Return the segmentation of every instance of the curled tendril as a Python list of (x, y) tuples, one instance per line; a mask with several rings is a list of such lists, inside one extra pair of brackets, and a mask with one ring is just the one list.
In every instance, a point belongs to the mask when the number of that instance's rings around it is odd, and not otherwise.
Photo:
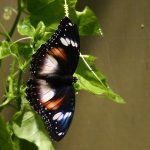
[(68, 5), (66, 1), (66, 0), (65, 1), (64, 8), (65, 12), (65, 16), (68, 17), (69, 17), (69, 10)]

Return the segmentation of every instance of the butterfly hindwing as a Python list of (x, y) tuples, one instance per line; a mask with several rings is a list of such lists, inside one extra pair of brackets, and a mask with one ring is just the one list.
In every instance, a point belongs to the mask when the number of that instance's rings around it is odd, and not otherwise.
[(68, 130), (69, 127), (73, 117), (75, 105), (75, 94), (73, 86), (61, 87), (51, 87), (49, 83), (48, 83), (44, 80), (35, 79), (31, 79), (28, 81), (27, 90), (27, 98), (34, 109), (35, 110), (41, 115), (49, 133), (50, 137), (56, 141), (58, 141), (62, 139)]

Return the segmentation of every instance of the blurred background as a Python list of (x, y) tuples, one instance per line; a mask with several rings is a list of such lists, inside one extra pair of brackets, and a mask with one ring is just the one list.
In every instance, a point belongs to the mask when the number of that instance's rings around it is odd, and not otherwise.
[[(148, 0), (94, 0), (79, 0), (77, 8), (80, 10), (84, 8), (86, 4), (94, 11), (100, 22), (104, 34), (103, 38), (94, 36), (81, 38), (81, 49), (84, 49), (88, 53), (94, 55), (98, 58), (96, 62), (97, 66), (106, 77), (111, 88), (126, 100), (126, 104), (117, 104), (104, 97), (92, 95), (86, 92), (81, 92), (77, 95), (76, 102), (76, 110), (72, 124), (65, 138), (59, 143), (55, 144), (56, 150), (134, 150), (150, 150), (150, 77), (150, 32), (150, 1)], [(0, 0), (0, 18), (3, 23), (2, 16), (3, 8), (10, 5), (16, 7), (16, 0)], [(3, 63), (3, 75), (7, 74), (7, 66), (11, 63), (7, 59), (4, 66)], [(4, 21), (6, 28), (8, 28), (12, 24)], [(0, 82), (2, 88), (2, 79)]]

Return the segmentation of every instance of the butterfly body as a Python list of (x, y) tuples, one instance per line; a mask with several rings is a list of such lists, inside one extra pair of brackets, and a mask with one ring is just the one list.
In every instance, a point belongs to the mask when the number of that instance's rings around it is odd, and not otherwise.
[(56, 74), (57, 75), (52, 75), (42, 76), (38, 76), (37, 79), (42, 79), (46, 80), (50, 85), (51, 83), (51, 86), (55, 85), (56, 86), (68, 86), (72, 85), (72, 84), (77, 82), (77, 78), (72, 76), (73, 75), (68, 75), (60, 76)]
[(61, 140), (65, 135), (71, 123), (74, 114), (75, 104), (75, 90), (73, 85), (77, 80), (77, 78), (73, 76), (77, 66), (79, 57), (80, 45), (79, 37), (78, 32), (76, 25), (72, 23), (68, 17), (65, 17), (60, 23), (58, 28), (49, 40), (39, 48), (35, 54), (33, 54), (31, 64), (31, 78), (28, 82), (26, 91), (27, 99), (34, 110), (38, 112), (43, 119), (48, 131), (51, 138), (57, 141)]

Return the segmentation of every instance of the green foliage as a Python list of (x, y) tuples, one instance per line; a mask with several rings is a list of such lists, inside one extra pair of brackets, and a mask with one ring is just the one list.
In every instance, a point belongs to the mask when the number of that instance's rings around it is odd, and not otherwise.
[[(0, 150), (21, 150), (25, 149), (40, 150), (53, 150), (54, 148), (48, 136), (42, 121), (37, 114), (32, 111), (25, 97), (25, 93), (26, 85), (23, 79), (25, 73), (30, 64), (32, 54), (39, 48), (41, 44), (45, 42), (53, 33), (56, 29), (60, 21), (64, 16), (64, 0), (18, 0), (18, 10), (16, 11), (12, 8), (8, 7), (12, 12), (17, 12), (15, 21), (11, 28), (10, 32), (6, 31), (3, 25), (0, 22), (0, 26), (3, 31), (0, 35), (5, 37), (0, 43), (0, 61), (2, 62), (7, 57), (12, 57), (12, 63), (8, 66), (10, 71), (6, 81), (5, 87), (3, 87), (5, 90), (3, 97), (1, 98), (0, 111), (1, 111), (8, 106), (13, 106), (13, 108), (16, 108), (16, 112), (10, 120), (9, 122), (5, 123), (5, 122), (0, 115)], [(118, 95), (112, 91), (108, 84), (104, 75), (96, 68), (95, 63), (95, 57), (88, 55), (83, 55), (80, 59), (78, 67), (74, 76), (78, 77), (78, 81), (75, 85), (76, 91), (85, 90), (91, 93), (98, 95), (104, 95), (115, 102), (120, 103), (124, 103), (124, 100)], [(68, 0), (70, 18), (78, 25), (80, 36), (93, 35), (100, 35), (100, 27), (97, 19), (92, 10), (88, 7), (86, 7), (80, 12), (75, 9), (75, 6), (78, 0)], [(13, 40), (12, 36), (16, 30), (21, 38), (16, 41)], [(95, 76), (85, 63), (82, 57), (85, 59), (94, 72)], [(7, 16), (11, 19), (10, 11), (7, 11)], [(25, 13), (26, 15), (21, 16), (27, 16), (20, 19), (21, 14)], [(6, 10), (4, 14), (6, 20)]]
[(31, 111), (26, 111), (25, 113), (21, 111), (16, 113), (13, 119), (12, 126), (13, 130), (15, 135), (20, 138), (33, 143), (37, 146), (39, 150), (54, 150), (53, 146), (49, 139), (48, 135), (46, 134), (44, 126), (41, 120), (37, 114), (36, 114)]
[(124, 103), (124, 101), (120, 96), (113, 92), (109, 86), (108, 85), (106, 81), (106, 79), (104, 75), (97, 69), (96, 70), (95, 64), (94, 62), (96, 58), (93, 56), (87, 55), (83, 55), (84, 58), (88, 63), (92, 69), (98, 76), (100, 80), (97, 79), (85, 64), (81, 57), (77, 69), (75, 75), (78, 79), (78, 81), (75, 85), (77, 91), (81, 90), (85, 90), (89, 92), (94, 94), (101, 95), (101, 94), (105, 95), (112, 100), (119, 103)]
[(0, 149), (3, 150), (14, 150), (15, 146), (11, 138), (11, 133), (8, 128), (8, 127), (0, 115), (0, 130), (1, 128), (0, 137)]
[(76, 11), (76, 12), (78, 19), (79, 25), (78, 23), (80, 35), (99, 35), (101, 34), (99, 30), (100, 28), (99, 24), (96, 17), (93, 12), (89, 7), (85, 7), (83, 11), (82, 12)]
[(6, 41), (2, 41), (0, 44), (0, 60), (3, 59), (11, 54), (10, 47), (9, 43)]

